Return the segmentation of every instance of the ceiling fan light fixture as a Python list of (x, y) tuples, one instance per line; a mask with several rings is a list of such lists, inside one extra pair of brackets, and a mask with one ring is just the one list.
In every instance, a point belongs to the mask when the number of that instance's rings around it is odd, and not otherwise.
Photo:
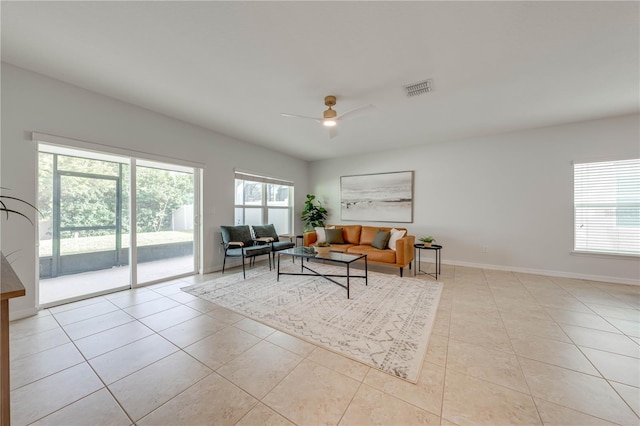
[(341, 122), (346, 119), (351, 119), (358, 116), (361, 116), (363, 112), (375, 107), (373, 105), (369, 105), (360, 107), (347, 112), (348, 113), (341, 114), (338, 118), (338, 113), (332, 109), (336, 104), (336, 96), (330, 95), (325, 97), (324, 102), (328, 108), (323, 112), (322, 118), (318, 118), (284, 113), (281, 113), (281, 116), (298, 118), (309, 119), (321, 124), (328, 129), (329, 137), (333, 138), (337, 136), (337, 124), (339, 120)]
[(336, 125), (337, 123), (336, 119), (337, 115), (336, 111), (331, 108), (332, 105), (328, 104), (329, 108), (323, 112), (323, 117), (322, 124), (327, 127), (332, 127)]

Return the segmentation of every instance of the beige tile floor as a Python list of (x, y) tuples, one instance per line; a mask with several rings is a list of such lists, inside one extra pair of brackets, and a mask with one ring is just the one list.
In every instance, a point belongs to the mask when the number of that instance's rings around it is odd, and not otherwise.
[[(37, 316), (11, 323), (12, 391), (12, 424), (17, 425), (234, 425), (299, 425), (526, 424), (572, 425), (609, 424), (640, 425), (640, 287), (450, 266), (445, 265), (440, 279), (445, 286), (418, 384), (411, 384), (298, 339), (180, 291), (180, 287), (214, 278), (219, 274), (191, 277), (138, 289), (119, 292), (41, 311)], [(396, 270), (382, 268), (377, 271), (397, 274)]]

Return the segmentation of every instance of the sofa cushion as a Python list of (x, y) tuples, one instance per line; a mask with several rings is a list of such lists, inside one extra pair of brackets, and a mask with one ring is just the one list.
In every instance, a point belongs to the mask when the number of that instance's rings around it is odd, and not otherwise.
[(354, 244), (360, 244), (360, 240), (362, 225), (340, 225), (343, 229), (343, 238), (345, 243)]
[(337, 228), (333, 229), (325, 229), (326, 241), (327, 242), (331, 244), (344, 244), (345, 242), (343, 236), (343, 229), (341, 228)]
[(388, 243), (388, 247), (392, 250), (396, 251), (396, 241), (401, 238), (405, 236), (406, 232), (406, 230), (399, 230), (394, 228), (390, 230), (391, 234), (390, 239)]
[(331, 247), (331, 251), (334, 251), (346, 253), (351, 248), (355, 246), (352, 244), (332, 244)]
[(347, 253), (362, 254), (366, 254), (369, 261), (396, 264), (396, 255), (395, 251), (387, 249), (385, 250), (376, 249), (369, 245), (360, 245), (351, 247), (347, 251)]
[(277, 233), (273, 224), (266, 225), (260, 225), (262, 226), (253, 225), (252, 227), (256, 238), (264, 238), (266, 237), (273, 238), (273, 241), (278, 242), (279, 238)]
[(364, 245), (371, 245), (377, 233), (380, 229), (381, 228), (370, 226), (363, 226), (362, 229), (359, 244)]
[(388, 248), (388, 242), (390, 238), (390, 232), (386, 231), (378, 231), (372, 243), (371, 244), (372, 247), (382, 250)]

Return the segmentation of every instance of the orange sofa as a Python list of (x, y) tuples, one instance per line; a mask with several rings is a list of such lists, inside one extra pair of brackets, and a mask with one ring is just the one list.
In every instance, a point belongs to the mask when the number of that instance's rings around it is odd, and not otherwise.
[[(331, 244), (331, 250), (334, 251), (357, 254), (366, 254), (368, 263), (399, 267), (400, 272), (400, 276), (403, 276), (403, 269), (408, 265), (411, 269), (411, 264), (414, 258), (414, 252), (415, 236), (405, 234), (405, 236), (397, 240), (395, 251), (388, 248), (383, 250), (372, 247), (371, 245), (378, 231), (389, 231), (393, 228), (374, 226), (350, 225), (327, 225), (327, 227), (333, 226), (336, 228), (342, 228), (344, 244)], [(314, 231), (304, 233), (303, 238), (303, 246), (314, 246), (317, 240), (317, 233)], [(407, 231), (406, 228), (395, 227), (395, 229)]]

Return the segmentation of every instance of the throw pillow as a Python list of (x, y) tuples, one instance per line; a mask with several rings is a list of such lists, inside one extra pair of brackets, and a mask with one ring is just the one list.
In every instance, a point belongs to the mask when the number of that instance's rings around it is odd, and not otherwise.
[(325, 228), (321, 227), (316, 227), (315, 230), (317, 236), (316, 243), (326, 242), (326, 237)]
[(257, 225), (252, 226), (256, 238), (260, 238), (267, 237), (273, 238), (275, 242), (279, 241), (278, 235), (273, 224), (267, 224), (269, 225), (255, 226)]
[(378, 231), (371, 245), (373, 247), (382, 250), (386, 249), (388, 245), (389, 240), (391, 236), (391, 233), (386, 231)]
[(405, 236), (406, 232), (406, 230), (399, 230), (394, 228), (390, 231), (391, 235), (388, 244), (389, 248), (395, 251), (396, 249), (396, 244), (397, 240)]
[(341, 228), (337, 228), (333, 229), (325, 229), (326, 241), (331, 244), (344, 244), (343, 233), (343, 229)]
[(315, 231), (317, 236), (316, 243), (321, 242), (326, 242), (326, 236), (325, 229), (333, 229), (336, 227), (332, 225), (329, 226), (325, 227), (318, 227), (314, 228)]

